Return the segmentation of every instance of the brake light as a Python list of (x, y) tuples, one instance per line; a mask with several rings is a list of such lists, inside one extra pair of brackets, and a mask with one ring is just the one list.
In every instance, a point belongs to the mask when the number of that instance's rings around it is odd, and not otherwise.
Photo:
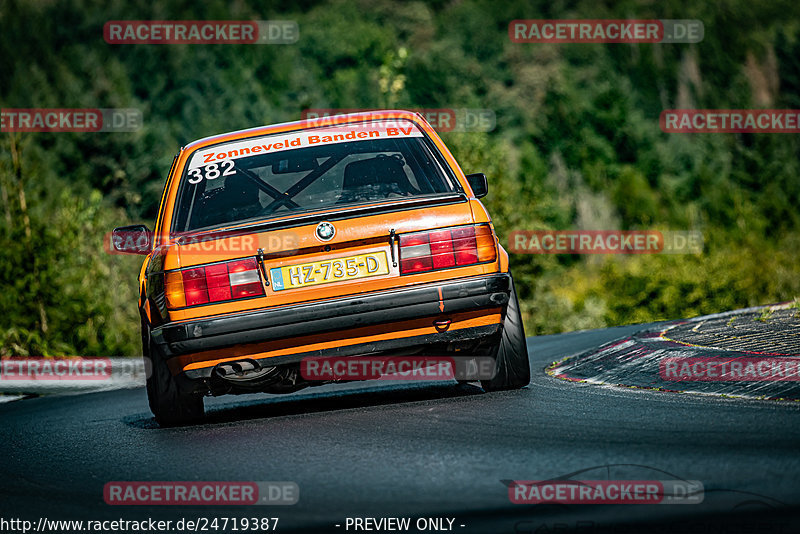
[(497, 255), (494, 237), (489, 225), (476, 225), (404, 235), (400, 235), (400, 274), (408, 274), (494, 261)]
[(452, 232), (455, 255), (456, 265), (468, 265), (478, 262), (478, 257), (477, 244), (474, 227), (467, 227), (453, 230)]
[(231, 300), (255, 296), (261, 296), (265, 294), (259, 273), (257, 262), (253, 257), (241, 260), (208, 265), (167, 272), (165, 279), (165, 289), (168, 307), (177, 308)]
[(190, 306), (208, 303), (209, 299), (206, 276), (204, 268), (195, 268), (182, 271), (183, 284), (186, 301), (186, 305)]

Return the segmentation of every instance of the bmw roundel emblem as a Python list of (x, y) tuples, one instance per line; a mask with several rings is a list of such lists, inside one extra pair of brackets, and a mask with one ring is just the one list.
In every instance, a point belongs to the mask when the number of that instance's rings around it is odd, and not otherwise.
[(323, 241), (329, 241), (334, 237), (336, 232), (335, 228), (331, 223), (327, 222), (322, 222), (318, 224), (316, 230), (316, 234), (319, 239)]

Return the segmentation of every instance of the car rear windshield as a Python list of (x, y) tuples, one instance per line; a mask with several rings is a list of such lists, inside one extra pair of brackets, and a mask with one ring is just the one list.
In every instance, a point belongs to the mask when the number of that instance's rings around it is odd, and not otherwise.
[(413, 122), (405, 120), (369, 122), (297, 131), (289, 133), (249, 138), (198, 150), (192, 156), (181, 179), (173, 231), (183, 232), (220, 226), (252, 219), (275, 217), (300, 212), (430, 195), (438, 195), (460, 191), (460, 187), (433, 144)]

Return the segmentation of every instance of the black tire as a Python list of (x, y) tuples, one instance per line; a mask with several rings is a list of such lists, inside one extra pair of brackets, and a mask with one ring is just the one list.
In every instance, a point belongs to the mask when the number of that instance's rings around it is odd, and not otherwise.
[(509, 301), (503, 325), (501, 337), (495, 357), (495, 376), (490, 380), (482, 380), (481, 385), (486, 392), (518, 389), (528, 385), (530, 381), (530, 366), (524, 329), (514, 284), (512, 279)]
[(187, 385), (182, 383), (171, 373), (163, 356), (157, 346), (150, 340), (149, 333), (146, 329), (143, 333), (143, 343), (145, 343), (145, 356), (150, 358), (151, 364), (151, 370), (146, 382), (147, 394), (150, 408), (160, 426), (175, 426), (195, 422), (203, 417), (204, 411), (203, 399), (202, 395), (191, 392)]

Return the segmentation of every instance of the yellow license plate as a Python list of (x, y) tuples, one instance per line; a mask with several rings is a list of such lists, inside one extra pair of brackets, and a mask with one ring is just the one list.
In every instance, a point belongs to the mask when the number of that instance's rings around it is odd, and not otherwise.
[(377, 252), (336, 259), (279, 267), (270, 269), (270, 276), (273, 291), (277, 291), (347, 280), (389, 274), (386, 252)]

